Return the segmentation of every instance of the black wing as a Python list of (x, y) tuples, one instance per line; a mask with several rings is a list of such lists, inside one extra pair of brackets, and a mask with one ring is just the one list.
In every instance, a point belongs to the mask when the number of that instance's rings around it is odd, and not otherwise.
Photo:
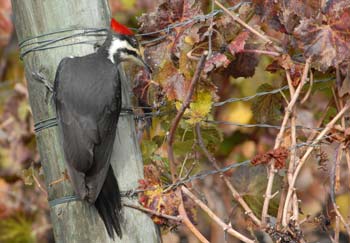
[[(116, 67), (112, 66), (102, 60), (98, 60), (97, 54), (92, 54), (87, 56), (74, 58), (66, 58), (62, 60), (57, 70), (54, 87), (54, 97), (55, 101), (59, 127), (69, 174), (74, 188), (77, 194), (83, 199), (85, 199), (92, 203), (96, 200), (106, 178), (110, 163), (110, 158), (115, 137), (118, 118), (121, 107), (120, 83)], [(95, 72), (87, 72), (87, 70), (95, 70)]]

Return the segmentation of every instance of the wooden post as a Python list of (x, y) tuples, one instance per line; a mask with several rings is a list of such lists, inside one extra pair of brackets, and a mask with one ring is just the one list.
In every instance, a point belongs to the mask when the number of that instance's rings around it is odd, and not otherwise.
[[(22, 46), (22, 53), (32, 47), (38, 46), (38, 42), (45, 40), (51, 40), (81, 32), (82, 29), (95, 28), (107, 28), (110, 20), (107, 0), (12, 0), (13, 11), (15, 16), (15, 24), (19, 42), (35, 37), (27, 42), (32, 44)], [(153, 223), (148, 216), (134, 209), (124, 208), (123, 213), (124, 221), (122, 225), (123, 231), (123, 240), (117, 238), (114, 242), (109, 238), (102, 222), (95, 209), (84, 202), (74, 200), (67, 202), (51, 204), (50, 209), (51, 218), (56, 242), (63, 243), (68, 243), (92, 242), (96, 243), (115, 242), (144, 242), (153, 243), (159, 241), (159, 236)], [(53, 102), (47, 98), (47, 87), (33, 78), (32, 72), (41, 72), (52, 85), (58, 63), (65, 56), (82, 56), (94, 51), (93, 44), (69, 44), (83, 42), (102, 42), (104, 38), (100, 36), (78, 35), (76, 37), (65, 39), (52, 45), (66, 45), (66, 46), (31, 52), (24, 56), (25, 71), (28, 82), (29, 95), (31, 107), (35, 123), (51, 118), (56, 117)], [(136, 137), (133, 116), (121, 116), (118, 126), (118, 130), (111, 162), (118, 180), (121, 190), (130, 190), (137, 187), (139, 179), (143, 177), (143, 169), (142, 160)], [(50, 183), (62, 177), (65, 171), (65, 164), (61, 144), (58, 136), (57, 125), (37, 132), (37, 142), (40, 154), (50, 201), (73, 195), (75, 194), (68, 180), (50, 186)], [(130, 106), (130, 94), (131, 90), (125, 77), (123, 83), (123, 96), (124, 107)], [(61, 31), (53, 35), (45, 36), (45, 34)], [(136, 204), (136, 199), (126, 199), (122, 199), (131, 201)], [(69, 30), (62, 33), (61, 30)]]

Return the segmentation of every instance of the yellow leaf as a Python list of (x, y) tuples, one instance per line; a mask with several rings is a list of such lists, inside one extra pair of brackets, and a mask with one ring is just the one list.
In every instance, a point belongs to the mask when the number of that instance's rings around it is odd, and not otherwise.
[(226, 106), (226, 108), (221, 112), (220, 116), (221, 120), (231, 122), (237, 123), (248, 124), (252, 118), (253, 115), (251, 109), (250, 110), (250, 105), (242, 102), (236, 102)]
[(130, 9), (134, 7), (136, 0), (121, 0), (122, 6), (126, 9)]
[[(223, 108), (225, 109), (220, 110), (217, 120), (227, 122), (243, 124), (249, 124), (253, 116), (253, 114), (248, 103), (240, 102), (236, 102), (234, 103), (228, 104)], [(225, 125), (221, 125), (221, 129), (225, 134), (229, 134), (237, 130), (242, 128), (238, 126)]]
[[(340, 214), (346, 219), (348, 218), (349, 212), (350, 195), (348, 194), (343, 194), (336, 197), (336, 203), (339, 209)], [(345, 231), (345, 227), (341, 224), (340, 230)]]
[(194, 124), (204, 119), (209, 113), (211, 109), (212, 105), (212, 94), (208, 92), (199, 92), (197, 96), (195, 101), (190, 104), (190, 108), (188, 113), (190, 117), (190, 119), (186, 121), (191, 124)]
[(186, 36), (184, 40), (185, 42), (186, 43), (191, 45), (195, 44), (194, 43), (193, 39), (189, 36)]
[(24, 121), (27, 117), (29, 113), (30, 115), (30, 107), (28, 103), (26, 102), (21, 102), (18, 108), (18, 115), (21, 121)]

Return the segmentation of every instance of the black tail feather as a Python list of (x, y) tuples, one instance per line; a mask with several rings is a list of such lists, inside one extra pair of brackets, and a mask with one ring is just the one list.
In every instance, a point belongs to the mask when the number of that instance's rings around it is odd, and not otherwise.
[(121, 197), (117, 181), (114, 174), (112, 167), (110, 166), (109, 170), (108, 170), (106, 179), (99, 195), (95, 203), (95, 207), (97, 208), (98, 212), (104, 223), (107, 231), (110, 237), (114, 240), (114, 230), (121, 239), (122, 233), (120, 223), (121, 215), (120, 217), (121, 203)]

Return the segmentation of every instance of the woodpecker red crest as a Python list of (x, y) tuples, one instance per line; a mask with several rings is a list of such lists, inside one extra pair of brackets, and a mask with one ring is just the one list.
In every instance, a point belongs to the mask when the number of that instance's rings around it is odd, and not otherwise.
[(112, 30), (117, 33), (124, 35), (134, 35), (134, 34), (130, 29), (118, 22), (114, 19), (112, 17), (110, 25)]

